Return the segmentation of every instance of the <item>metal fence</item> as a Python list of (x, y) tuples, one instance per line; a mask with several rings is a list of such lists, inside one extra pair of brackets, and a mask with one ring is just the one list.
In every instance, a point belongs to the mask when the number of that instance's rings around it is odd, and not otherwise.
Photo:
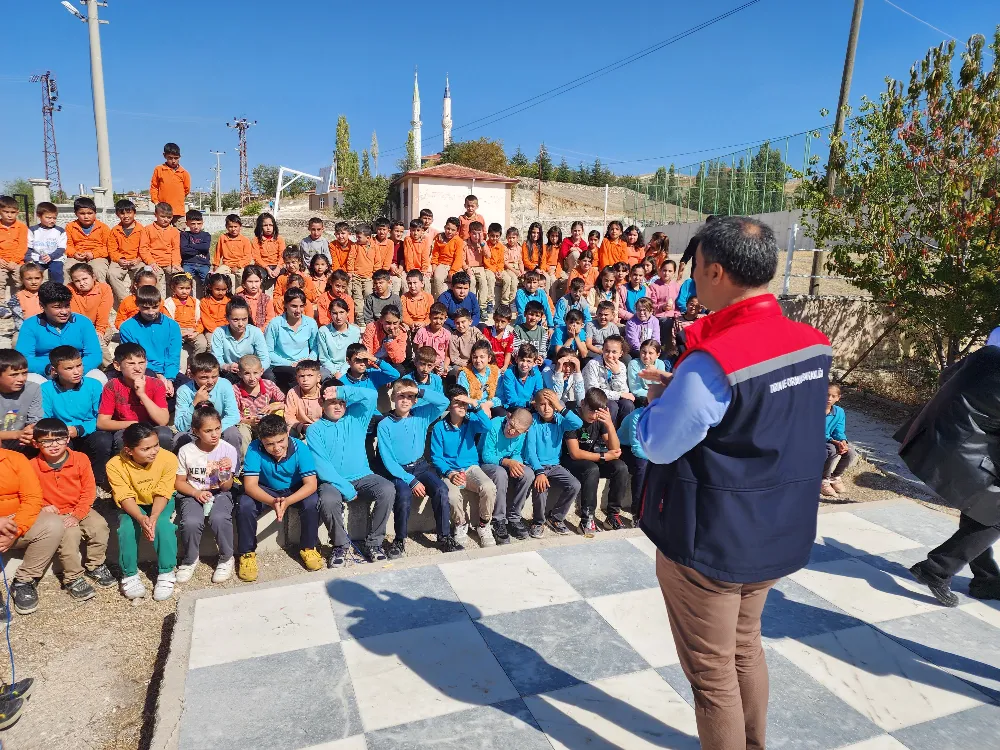
[(636, 217), (641, 225), (695, 222), (703, 220), (706, 215), (747, 215), (787, 210), (795, 207), (797, 190), (810, 166), (819, 164), (826, 149), (824, 135), (832, 126), (755, 144), (732, 152), (679, 167), (660, 167), (655, 174), (641, 177), (635, 183), (634, 192), (625, 196), (622, 214)]

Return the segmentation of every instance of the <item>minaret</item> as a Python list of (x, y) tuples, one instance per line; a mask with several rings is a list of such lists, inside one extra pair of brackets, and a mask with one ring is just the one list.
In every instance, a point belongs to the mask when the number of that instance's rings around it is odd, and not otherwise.
[(421, 168), (421, 143), (422, 137), (421, 133), (420, 104), (419, 92), (417, 78), (417, 71), (415, 66), (412, 106), (412, 115), (411, 126), (414, 142), (414, 151), (416, 163), (415, 169)]
[(446, 148), (452, 141), (451, 133), (452, 129), (451, 104), (450, 88), (447, 73), (446, 76), (446, 84), (444, 93), (442, 125), (443, 131), (443, 144)]

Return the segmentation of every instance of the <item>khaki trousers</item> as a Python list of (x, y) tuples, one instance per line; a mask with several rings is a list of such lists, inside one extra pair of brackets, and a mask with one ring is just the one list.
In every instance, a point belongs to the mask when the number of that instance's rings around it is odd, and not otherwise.
[(355, 314), (359, 320), (364, 310), (365, 300), (366, 296), (372, 294), (373, 288), (373, 282), (372, 278), (353, 276), (350, 281), (349, 292), (355, 304)]
[(494, 287), (496, 283), (496, 277), (493, 272), (483, 267), (473, 267), (469, 272), (472, 283), (470, 289), (476, 296), (480, 303), (481, 312), (484, 316), (488, 305), (493, 302), (494, 291)]
[(62, 519), (57, 513), (39, 513), (36, 520), (24, 535), (13, 544), (13, 550), (24, 550), (23, 560), (14, 577), (14, 581), (24, 583), (41, 578), (60, 545), (64, 530)]
[(513, 304), (516, 294), (519, 280), (517, 275), (514, 271), (508, 270), (503, 270), (497, 278), (497, 283), (499, 287), (499, 304), (510, 306)]
[[(109, 528), (104, 518), (96, 511), (92, 509), (75, 527), (64, 528), (62, 539), (57, 552), (57, 556), (63, 569), (63, 581), (64, 585), (74, 581), (84, 574), (84, 566), (81, 554), (81, 542), (86, 540), (86, 553), (87, 569), (92, 570), (105, 563), (109, 534)], [(63, 515), (45, 513), (41, 515), (54, 515), (62, 523)]]
[(111, 287), (114, 294), (115, 306), (119, 305), (123, 299), (131, 294), (131, 285), (136, 271), (143, 266), (139, 263), (129, 268), (125, 268), (113, 261), (109, 266), (107, 274), (107, 282)]
[(231, 283), (231, 292), (235, 295), (237, 290), (242, 284), (242, 278), (243, 268), (231, 268), (225, 265), (220, 265), (215, 269), (214, 273), (218, 273), (228, 277)]
[(693, 689), (697, 724), (702, 750), (764, 750), (769, 686), (767, 667), (761, 643), (761, 615), (768, 592), (776, 581), (748, 584), (720, 582), (670, 560), (658, 551), (656, 559), (656, 570), (681, 666)]
[[(100, 282), (108, 282), (110, 262), (108, 258), (95, 258), (85, 262), (93, 268), (96, 280)], [(66, 258), (64, 266), (64, 275), (66, 280), (69, 280), (70, 269), (75, 265), (81, 261)]]
[[(488, 520), (492, 518), (497, 496), (496, 485), (480, 466), (476, 465), (466, 469), (466, 485), (464, 489), (458, 487), (445, 477), (441, 478), (448, 490), (450, 503), (451, 519), (454, 524), (463, 524), (473, 515), (465, 513), (465, 493), (471, 493), (472, 497), (478, 498), (478, 519)], [(474, 522), (478, 524), (478, 520), (473, 517)]]
[(435, 300), (448, 288), (447, 281), (451, 272), (451, 267), (448, 265), (440, 264), (432, 267), (431, 286), (431, 292)]

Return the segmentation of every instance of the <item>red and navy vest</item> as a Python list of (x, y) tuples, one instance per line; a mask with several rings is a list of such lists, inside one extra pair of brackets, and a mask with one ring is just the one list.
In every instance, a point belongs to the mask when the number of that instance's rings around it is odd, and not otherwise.
[(670, 465), (649, 464), (640, 527), (666, 557), (716, 580), (739, 583), (762, 582), (787, 575), (807, 564), (816, 532), (819, 494), (825, 457), (825, 410), (832, 351), (828, 339), (813, 327), (785, 319), (775, 297), (768, 294), (747, 299), (707, 316), (687, 328), (687, 356), (698, 350), (711, 356), (723, 368), (733, 393), (730, 405), (721, 423), (709, 430), (704, 440)]

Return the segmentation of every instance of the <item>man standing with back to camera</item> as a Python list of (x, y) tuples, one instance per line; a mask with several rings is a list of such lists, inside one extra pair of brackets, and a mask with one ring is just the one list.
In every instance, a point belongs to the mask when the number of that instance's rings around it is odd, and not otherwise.
[(828, 339), (812, 327), (786, 319), (767, 287), (777, 268), (778, 249), (771, 228), (748, 217), (725, 217), (706, 225), (699, 233), (693, 275), (700, 302), (714, 312), (687, 328), (687, 350), (676, 366), (672, 378), (649, 371), (651, 404), (639, 421), (637, 436), (650, 460), (640, 526), (657, 547), (656, 568), (681, 666), (692, 686), (699, 737), (704, 750), (764, 750), (769, 679), (761, 641), (761, 612), (773, 583), (807, 564), (816, 531), (818, 504), (825, 455), (824, 420), (831, 351)]

